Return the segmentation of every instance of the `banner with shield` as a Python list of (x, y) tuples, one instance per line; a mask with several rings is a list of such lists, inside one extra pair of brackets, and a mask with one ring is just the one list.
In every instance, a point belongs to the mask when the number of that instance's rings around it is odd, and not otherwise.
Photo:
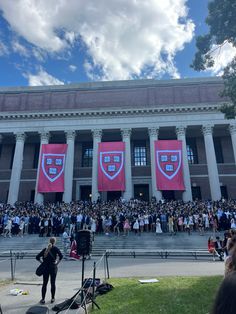
[(125, 173), (124, 169), (125, 155), (125, 142), (100, 142), (98, 148), (98, 191), (125, 191)]
[(182, 141), (176, 140), (160, 140), (155, 142), (155, 153), (156, 175), (156, 184), (158, 190), (185, 190), (183, 177), (182, 154)]
[(67, 144), (42, 144), (41, 148), (41, 152), (39, 168), (38, 192), (42, 193), (55, 192), (64, 192), (64, 171), (66, 158)]

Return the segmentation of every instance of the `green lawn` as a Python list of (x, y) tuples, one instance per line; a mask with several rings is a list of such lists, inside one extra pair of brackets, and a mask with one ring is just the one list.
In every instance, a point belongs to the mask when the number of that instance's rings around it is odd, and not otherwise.
[(222, 276), (213, 276), (209, 277), (166, 277), (156, 278), (160, 280), (158, 283), (146, 284), (141, 284), (138, 282), (138, 278), (114, 279), (108, 281), (114, 286), (114, 289), (105, 295), (97, 297), (96, 301), (101, 308), (101, 311), (95, 308), (91, 313), (110, 314), (179, 314), (205, 314), (209, 313), (217, 290), (222, 279)]

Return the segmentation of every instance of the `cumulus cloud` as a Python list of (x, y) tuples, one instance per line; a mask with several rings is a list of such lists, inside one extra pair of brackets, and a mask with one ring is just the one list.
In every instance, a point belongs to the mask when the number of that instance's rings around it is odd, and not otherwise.
[(19, 54), (20, 55), (25, 57), (29, 57), (30, 55), (30, 53), (26, 47), (19, 43), (19, 41), (15, 40), (13, 41), (12, 42), (12, 48), (14, 52)]
[(209, 70), (215, 75), (220, 76), (223, 74), (223, 70), (233, 59), (236, 55), (236, 48), (230, 43), (226, 43), (222, 46), (219, 46), (221, 47), (215, 45), (212, 47), (212, 51), (211, 55), (214, 61), (214, 66), (211, 68), (207, 70)]
[(3, 56), (8, 54), (9, 52), (8, 48), (4, 43), (0, 41), (0, 56)]
[(99, 74), (99, 78), (111, 80), (116, 79), (125, 79), (148, 76), (158, 77), (166, 73), (173, 77), (180, 77), (174, 62), (175, 54), (184, 48), (184, 45), (192, 40), (194, 31), (194, 22), (188, 18), (187, 0), (167, 0), (163, 1), (151, 0), (89, 0), (70, 0), (69, 6), (67, 0), (40, 0), (0, 0), (0, 7), (6, 20), (17, 33), (36, 46), (49, 52), (60, 52), (73, 46), (78, 42), (86, 51), (88, 59), (84, 62), (88, 77)]
[(65, 83), (54, 77), (41, 68), (40, 69), (37, 74), (25, 73), (24, 76), (28, 81), (29, 86), (40, 86), (57, 85), (62, 85)]
[(75, 72), (77, 68), (77, 66), (73, 65), (69, 65), (69, 69), (71, 72)]

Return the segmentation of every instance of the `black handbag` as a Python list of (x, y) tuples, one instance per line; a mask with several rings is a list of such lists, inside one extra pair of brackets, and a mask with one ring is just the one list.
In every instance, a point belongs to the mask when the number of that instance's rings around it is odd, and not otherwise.
[(37, 268), (35, 272), (36, 275), (38, 276), (42, 276), (44, 273), (46, 269), (47, 266), (43, 261)]

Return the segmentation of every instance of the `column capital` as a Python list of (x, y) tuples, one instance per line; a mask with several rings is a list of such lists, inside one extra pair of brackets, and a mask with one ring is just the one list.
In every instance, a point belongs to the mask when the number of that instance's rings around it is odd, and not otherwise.
[(230, 124), (229, 126), (229, 130), (231, 135), (234, 134), (236, 134), (236, 124)]
[(132, 130), (133, 129), (127, 128), (123, 128), (125, 129), (121, 129), (121, 133), (123, 138), (130, 138)]
[(43, 132), (39, 132), (40, 136), (41, 143), (43, 141), (49, 141), (50, 135), (50, 133), (46, 131), (41, 131)]
[(186, 126), (178, 125), (180, 126), (176, 126), (176, 135), (179, 136), (185, 136), (186, 132)]
[(102, 136), (102, 129), (92, 129), (91, 131), (93, 135), (94, 140), (95, 138), (99, 140), (101, 140)]
[(207, 135), (212, 135), (213, 129), (213, 125), (209, 124), (205, 125), (203, 125), (202, 128), (202, 132), (204, 136)]
[(18, 132), (14, 134), (17, 142), (24, 142), (26, 137), (25, 133), (23, 132)]
[(76, 134), (77, 133), (73, 130), (65, 130), (66, 138), (68, 140), (73, 140), (74, 141)]
[(159, 130), (160, 129), (156, 127), (152, 127), (147, 129), (149, 130), (148, 131), (149, 137), (153, 137), (158, 138)]

